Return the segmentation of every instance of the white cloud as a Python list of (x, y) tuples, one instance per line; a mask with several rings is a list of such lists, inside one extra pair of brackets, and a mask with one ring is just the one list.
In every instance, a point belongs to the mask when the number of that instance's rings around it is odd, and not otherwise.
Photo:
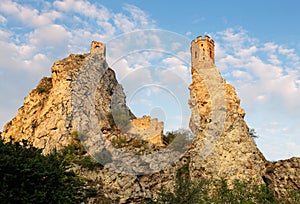
[(253, 77), (248, 72), (239, 70), (234, 70), (233, 72), (232, 70), (232, 75), (236, 78), (238, 78), (240, 80), (248, 80), (248, 81), (253, 79)]
[(81, 14), (88, 17), (97, 18), (99, 14), (101, 14), (96, 6), (87, 1), (79, 0), (65, 0), (63, 1), (55, 1), (53, 4), (55, 7), (62, 11), (67, 12), (73, 12)]
[[(221, 32), (216, 33), (214, 38), (216, 42), (217, 66), (221, 71), (223, 75), (229, 76), (228, 80), (235, 86), (241, 99), (242, 105), (246, 110), (246, 117), (248, 122), (256, 128), (261, 137), (256, 141), (268, 158), (274, 158), (278, 159), (287, 158), (290, 153), (285, 152), (284, 146), (289, 146), (294, 149), (290, 151), (299, 156), (300, 152), (295, 150), (300, 147), (300, 141), (297, 136), (300, 134), (296, 124), (299, 124), (300, 104), (300, 88), (299, 84), (300, 76), (300, 58), (299, 51), (274, 42), (262, 42), (248, 35), (244, 29), (235, 29), (231, 28)], [(275, 118), (279, 119), (277, 123), (271, 123)], [(288, 135), (290, 139), (282, 139)], [(272, 147), (281, 146), (276, 150)], [(266, 146), (265, 142), (271, 144)]]
[(231, 49), (232, 51), (236, 51), (240, 52), (246, 42), (249, 45), (254, 45), (254, 44), (256, 41), (256, 39), (252, 38), (249, 37), (246, 30), (239, 28), (237, 29), (229, 28), (224, 31), (219, 32), (214, 35), (214, 34), (211, 36), (216, 36), (216, 39), (222, 39), (222, 43), (227, 49)]
[(258, 95), (256, 98), (256, 99), (258, 102), (262, 102), (265, 103), (267, 98), (266, 95)]
[[(28, 46), (24, 45), (19, 46), (12, 43), (1, 41), (0, 42), (0, 68), (3, 70), (15, 70), (24, 69), (24, 59), (31, 55), (31, 48)], [(24, 56), (19, 56), (22, 55)]]
[(268, 43), (264, 43), (262, 49), (262, 50), (272, 53), (274, 53), (278, 47), (278, 45), (277, 45), (273, 42), (266, 42)]
[(278, 48), (279, 53), (284, 54), (288, 56), (289, 56), (289, 55), (294, 53), (294, 49), (289, 49), (282, 47), (284, 46), (279, 46), (279, 50)]
[(279, 60), (277, 55), (275, 54), (270, 54), (269, 57), (269, 59), (268, 59), (270, 63), (274, 65), (279, 65), (283, 63)]
[[(30, 59), (39, 54), (43, 54), (48, 57), (48, 61), (63, 57), (70, 53), (80, 53), (88, 51), (89, 45), (92, 40), (105, 41), (112, 38), (117, 34), (125, 31), (129, 31), (146, 28), (148, 26), (154, 27), (155, 23), (141, 10), (135, 6), (125, 5), (123, 9), (128, 12), (128, 16), (122, 13), (115, 13), (109, 10), (105, 7), (99, 4), (83, 0), (76, 1), (72, 0), (58, 1), (51, 3), (44, 2), (42, 8), (34, 8), (30, 4), (13, 2), (9, 0), (4, 0), (0, 6), (0, 18), (1, 22), (10, 24), (1, 29), (0, 35), (3, 46), (0, 48), (1, 54), (0, 58), (7, 60), (1, 63), (3, 65), (18, 65), (12, 68), (21, 67), (23, 63), (27, 64)], [(5, 56), (12, 52), (15, 57)], [(120, 22), (119, 24), (114, 22)]]
[[(246, 87), (245, 83), (248, 83), (249, 90), (257, 90), (257, 96), (254, 97), (260, 96), (263, 91), (267, 93), (280, 95), (284, 98), (290, 98), (291, 93), (296, 95), (299, 89), (297, 82), (299, 79), (299, 73), (295, 66), (292, 73), (287, 67), (291, 61), (298, 64), (299, 58), (294, 49), (283, 48), (283, 46), (271, 42), (260, 44), (258, 40), (250, 37), (247, 34), (243, 29), (228, 29), (223, 32), (219, 32), (216, 37), (219, 41), (218, 50), (221, 50), (221, 54), (222, 58), (218, 58), (217, 65), (219, 67), (225, 67), (227, 72), (231, 72), (234, 79), (229, 80), (234, 82), (246, 78), (255, 80), (255, 83), (248, 81), (241, 82), (244, 88)], [(267, 61), (266, 59), (262, 56), (267, 56)]]
[(137, 26), (143, 29), (150, 29), (155, 27), (155, 22), (152, 20), (150, 18), (144, 11), (137, 7), (133, 5), (127, 4), (122, 8), (130, 13), (133, 21), (135, 22), (136, 26)]
[(7, 20), (4, 16), (0, 15), (0, 23), (2, 24), (6, 24), (7, 22)]
[(250, 59), (246, 60), (248, 61), (244, 63), (241, 63), (247, 68), (261, 80), (265, 80), (278, 78), (278, 77), (282, 76), (282, 67), (272, 65), (272, 64), (265, 63), (262, 59), (256, 56), (251, 56)]
[(151, 20), (150, 19), (148, 15), (143, 11), (137, 7), (132, 5), (127, 4), (122, 8), (131, 14), (129, 16), (125, 14), (119, 13), (114, 15), (113, 20), (115, 25), (120, 28), (122, 32), (131, 32), (137, 29), (150, 29), (155, 27), (155, 22)]
[[(161, 70), (161, 77), (163, 81), (167, 81), (167, 83), (177, 85), (175, 84), (181, 85), (186, 83), (187, 85), (190, 81), (189, 77), (190, 75), (190, 70), (189, 65), (184, 62), (176, 56), (174, 57), (170, 57), (166, 58), (161, 62), (167, 67), (163, 70)], [(181, 84), (178, 80), (182, 81)]]
[(44, 27), (40, 27), (40, 28), (33, 30), (35, 31), (29, 34), (30, 41), (29, 41), (31, 44), (39, 47), (44, 46), (59, 46), (65, 42), (67, 41), (67, 39), (71, 37), (70, 34), (63, 26), (59, 25), (52, 24)]
[(122, 32), (128, 32), (133, 31), (135, 26), (134, 22), (130, 21), (130, 19), (129, 19), (123, 14), (119, 13), (114, 16), (114, 23), (120, 28)]
[(279, 46), (278, 51), (280, 53), (284, 55), (289, 59), (295, 61), (299, 61), (300, 59), (300, 57), (296, 54), (294, 49), (289, 49), (282, 46)]
[(251, 56), (258, 50), (256, 46), (251, 46), (251, 47), (244, 49), (246, 48), (242, 49), (240, 49), (237, 53), (236, 51), (236, 55), (242, 58), (246, 58)]
[(5, 40), (9, 40), (7, 39), (11, 36), (10, 32), (4, 30), (0, 30), (0, 39)]
[(187, 31), (185, 34), (187, 36), (189, 36), (193, 33), (191, 31)]
[(173, 42), (171, 45), (172, 50), (175, 51), (179, 49), (180, 49), (181, 45), (182, 46), (180, 42)]
[(5, 14), (11, 18), (18, 20), (21, 24), (28, 26), (34, 26), (32, 27), (43, 26), (47, 25), (50, 23), (61, 16), (58, 12), (54, 11), (48, 11), (40, 13), (37, 9), (33, 9), (27, 6), (24, 6), (19, 4), (15, 2), (11, 2), (10, 0), (3, 1), (0, 6), (0, 11), (4, 14)]
[(175, 66), (180, 65), (182, 64), (182, 61), (176, 57), (169, 57), (164, 59), (163, 58), (163, 63), (169, 66), (173, 66), (177, 67)]
[[(50, 2), (39, 2), (39, 5), (34, 5), (29, 2), (14, 2), (10, 0), (2, 0), (0, 6), (0, 23), (1, 27), (0, 36), (0, 69), (1, 77), (13, 76), (14, 71), (27, 73), (10, 79), (13, 81), (20, 81), (20, 76), (24, 82), (23, 87), (28, 87), (25, 92), (19, 91), (8, 100), (20, 101), (14, 107), (3, 104), (1, 108), (13, 113), (23, 101), (24, 96), (28, 94), (28, 89), (33, 88), (40, 78), (49, 74), (52, 63), (56, 60), (65, 57), (71, 53), (79, 53), (88, 52), (91, 40), (106, 41), (126, 31), (155, 27), (155, 23), (145, 12), (134, 6), (129, 5), (125, 5), (122, 12), (115, 12), (110, 10), (98, 3), (92, 3), (86, 0), (66, 0)], [(6, 86), (10, 86), (12, 89), (19, 90), (20, 83), (8, 83), (0, 88), (1, 93), (8, 96)], [(9, 120), (11, 115), (1, 117), (0, 126)], [(122, 70), (127, 72), (131, 70), (128, 66)], [(128, 24), (117, 24), (114, 22), (126, 22)], [(124, 26), (131, 24), (127, 29)]]

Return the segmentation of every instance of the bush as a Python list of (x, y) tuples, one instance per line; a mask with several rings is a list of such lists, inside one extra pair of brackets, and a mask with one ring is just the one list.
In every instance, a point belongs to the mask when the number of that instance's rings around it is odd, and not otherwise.
[[(253, 204), (257, 203), (276, 204), (282, 203), (274, 197), (273, 193), (268, 189), (266, 185), (261, 185), (255, 184), (255, 182), (251, 180), (247, 181), (234, 181), (230, 188), (226, 180), (215, 181), (215, 182), (204, 180), (200, 180), (200, 182), (193, 182), (189, 179), (189, 175), (188, 168), (182, 168), (177, 171), (176, 179), (176, 183), (173, 189), (166, 189), (162, 188), (158, 194), (157, 199), (151, 199), (145, 200), (145, 203), (155, 204), (174, 204), (172, 203), (181, 204), (197, 204), (208, 203), (221, 204), (228, 203), (226, 204), (246, 203)], [(294, 202), (289, 203), (298, 203), (296, 202), (297, 197), (295, 197)]]
[(256, 133), (255, 129), (251, 128), (250, 127), (249, 132), (250, 137), (254, 138), (258, 138), (260, 136)]
[(150, 199), (144, 202), (151, 204), (157, 203), (158, 204), (189, 204), (204, 203), (208, 203), (208, 183), (204, 180), (201, 181), (197, 183), (196, 182), (192, 182), (189, 177), (189, 169), (188, 171), (189, 162), (182, 167), (183, 168), (178, 169), (178, 170), (176, 174), (176, 182), (173, 190), (171, 189), (166, 189), (162, 188), (158, 194), (158, 198), (156, 199)]
[[(16, 142), (9, 142), (5, 143), (1, 138), (0, 141), (0, 203), (46, 203), (67, 203), (85, 203), (90, 198), (97, 203), (112, 203), (111, 199), (106, 199), (100, 188), (94, 186), (94, 181), (83, 179), (72, 170), (73, 167), (78, 165), (82, 168), (93, 170), (96, 168), (103, 168), (103, 165), (96, 161), (89, 155), (81, 144), (78, 138), (79, 136), (78, 132), (73, 132), (71, 135), (75, 141), (60, 151), (54, 151), (48, 155), (42, 155), (42, 150), (34, 147), (26, 141)], [(109, 155), (103, 150), (100, 155), (99, 151), (94, 156), (104, 162), (109, 159)], [(105, 156), (103, 159), (103, 153)]]
[(36, 90), (38, 93), (48, 93), (49, 91), (49, 89), (45, 87), (41, 86), (42, 87), (37, 87)]
[(213, 191), (214, 203), (253, 203), (253, 204), (258, 203), (280, 203), (280, 202), (276, 200), (272, 192), (268, 189), (266, 185), (263, 184), (259, 185), (255, 183), (255, 182), (251, 180), (245, 181), (241, 181), (237, 180), (233, 182), (232, 186), (230, 189), (227, 181), (223, 179), (217, 182)]
[(41, 154), (41, 149), (38, 149), (29, 144), (25, 141), (19, 142), (11, 142), (4, 143), (4, 141), (0, 139), (0, 199), (2, 203), (79, 203), (86, 200), (84, 185), (84, 182), (72, 171), (67, 168), (68, 162), (62, 160), (61, 156), (55, 152), (45, 156)]
[[(55, 154), (58, 154), (61, 159), (63, 164), (68, 165), (75, 164), (79, 165), (83, 168), (86, 168), (90, 170), (93, 170), (98, 167), (103, 167), (101, 164), (94, 159), (88, 154), (87, 153), (85, 149), (82, 145), (79, 140), (77, 141), (75, 141)], [(74, 134), (76, 133), (71, 134), (75, 137), (77, 137), (72, 134)]]
[(169, 144), (173, 142), (172, 141), (176, 138), (176, 133), (174, 132), (167, 132), (166, 135), (163, 135), (163, 139), (165, 143)]
[(112, 139), (112, 142), (113, 146), (117, 147), (118, 148), (124, 147), (129, 145), (128, 141), (127, 143), (127, 138), (121, 135), (117, 136), (116, 138)]
[(80, 167), (86, 168), (90, 170), (93, 170), (97, 168), (98, 167), (102, 167), (102, 165), (96, 161), (94, 161), (94, 159), (90, 156), (86, 156), (84, 157), (79, 161), (81, 162), (77, 162), (82, 166)]
[(300, 190), (293, 190), (289, 189), (288, 191), (288, 195), (290, 199), (290, 202), (293, 203), (300, 203)]
[(185, 129), (179, 129), (175, 131), (168, 132), (163, 136), (164, 144), (165, 144), (170, 148), (176, 151), (183, 153), (187, 151), (191, 143), (193, 138), (192, 134), (189, 130)]

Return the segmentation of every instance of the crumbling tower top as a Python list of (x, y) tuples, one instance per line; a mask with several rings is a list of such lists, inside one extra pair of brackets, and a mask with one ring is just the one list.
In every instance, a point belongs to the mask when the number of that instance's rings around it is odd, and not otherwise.
[(99, 53), (99, 52), (104, 54), (105, 57), (105, 55), (106, 49), (105, 44), (100, 42), (94, 41), (92, 41), (90, 51), (90, 53), (97, 53), (95, 52)]
[(198, 36), (196, 39), (191, 42), (191, 48), (192, 62), (192, 66), (201, 61), (203, 61), (208, 60), (205, 58), (209, 57), (212, 61), (214, 64), (214, 41), (208, 36), (206, 34), (203, 40), (202, 36)]

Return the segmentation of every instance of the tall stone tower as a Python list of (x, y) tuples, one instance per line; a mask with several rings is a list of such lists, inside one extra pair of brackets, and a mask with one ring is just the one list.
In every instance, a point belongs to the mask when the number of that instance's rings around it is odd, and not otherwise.
[(202, 36), (198, 36), (196, 39), (191, 42), (191, 49), (192, 63), (192, 67), (193, 67), (197, 64), (202, 63), (208, 60), (209, 57), (214, 65), (214, 41), (208, 36), (206, 34), (203, 40)]

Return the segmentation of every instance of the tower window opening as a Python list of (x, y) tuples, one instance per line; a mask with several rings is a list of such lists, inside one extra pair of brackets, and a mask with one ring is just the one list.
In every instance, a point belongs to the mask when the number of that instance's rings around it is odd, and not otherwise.
[(195, 53), (195, 58), (197, 58), (197, 50)]
[(203, 47), (203, 44), (200, 45)]

